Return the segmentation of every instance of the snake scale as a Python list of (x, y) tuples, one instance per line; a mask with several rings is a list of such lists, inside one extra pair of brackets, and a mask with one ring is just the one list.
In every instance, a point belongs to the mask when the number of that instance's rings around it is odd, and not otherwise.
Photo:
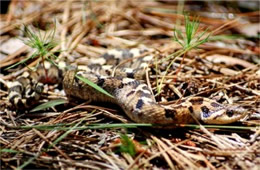
[[(144, 79), (145, 73), (145, 68), (147, 68), (149, 62), (153, 60), (153, 55), (147, 55), (141, 58), (134, 59), (135, 57), (140, 55), (147, 51), (147, 49), (132, 48), (134, 49), (117, 49), (109, 50), (99, 58), (97, 59), (90, 60), (87, 66), (67, 70), (62, 74), (60, 70), (53, 66), (54, 69), (49, 69), (47, 75), (43, 76), (45, 72), (40, 69), (33, 73), (28, 73), (20, 77), (14, 82), (9, 85), (9, 101), (15, 105), (18, 108), (23, 105), (26, 107), (30, 107), (32, 102), (37, 102), (41, 96), (41, 93), (43, 89), (43, 84), (41, 80), (46, 77), (54, 82), (58, 82), (58, 80), (63, 74), (63, 80), (62, 82), (63, 88), (68, 98), (79, 98), (87, 101), (106, 102), (110, 102), (118, 104), (132, 121), (140, 123), (148, 123), (164, 125), (170, 124), (191, 123), (196, 119), (207, 124), (226, 124), (234, 122), (244, 117), (247, 113), (247, 111), (238, 105), (224, 105), (205, 97), (189, 97), (174, 104), (166, 105), (162, 105), (157, 103), (151, 91), (142, 79)], [(91, 81), (111, 94), (114, 97), (110, 97), (105, 94), (100, 92), (77, 78), (78, 75)], [(122, 61), (127, 59), (133, 59), (127, 63), (122, 67), (116, 69), (113, 76), (113, 67), (117, 65)]]

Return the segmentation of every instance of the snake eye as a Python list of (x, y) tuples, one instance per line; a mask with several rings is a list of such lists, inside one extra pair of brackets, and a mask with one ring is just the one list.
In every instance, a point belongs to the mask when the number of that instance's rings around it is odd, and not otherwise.
[(203, 114), (203, 117), (206, 118), (210, 116), (209, 111), (209, 110), (206, 106), (202, 106), (204, 107), (201, 107), (201, 110)]
[(235, 113), (231, 110), (227, 110), (226, 113), (228, 117), (232, 117), (234, 114)]

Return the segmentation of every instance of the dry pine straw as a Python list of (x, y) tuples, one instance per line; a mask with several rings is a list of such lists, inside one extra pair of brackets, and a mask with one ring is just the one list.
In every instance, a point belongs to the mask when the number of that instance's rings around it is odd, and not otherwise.
[[(156, 98), (163, 103), (172, 103), (182, 96), (197, 95), (213, 98), (222, 102), (238, 103), (248, 108), (251, 115), (247, 117), (240, 123), (236, 124), (237, 129), (206, 128), (199, 124), (197, 129), (182, 128), (171, 130), (153, 129), (141, 127), (136, 129), (113, 128), (80, 130), (76, 128), (97, 123), (111, 124), (119, 122), (127, 123), (131, 122), (115, 107), (98, 106), (84, 103), (80, 105), (53, 108), (38, 114), (19, 114), (8, 107), (6, 83), (13, 80), (28, 68), (21, 65), (16, 69), (5, 72), (5, 68), (23, 59), (31, 54), (32, 49), (24, 46), (14, 52), (7, 55), (0, 61), (1, 73), (1, 95), (0, 139), (2, 152), (1, 157), (1, 168), (14, 168), (28, 164), (27, 168), (39, 167), (52, 169), (68, 167), (96, 169), (104, 168), (113, 169), (133, 169), (168, 168), (193, 169), (203, 167), (213, 169), (255, 169), (260, 164), (259, 155), (260, 146), (259, 141), (259, 128), (255, 128), (259, 123), (260, 70), (257, 61), (259, 49), (254, 42), (242, 39), (238, 40), (213, 41), (202, 45), (200, 49), (192, 50), (187, 53), (184, 58), (177, 58), (172, 67), (165, 77), (162, 87), (162, 93)], [(130, 48), (141, 43), (154, 49), (151, 53), (158, 57), (157, 61), (180, 49), (179, 45), (170, 38), (177, 19), (183, 20), (183, 16), (172, 13), (166, 13), (165, 10), (177, 10), (176, 4), (168, 4), (156, 2), (126, 1), (79, 2), (65, 1), (15, 1), (11, 4), (9, 13), (1, 16), (1, 44), (12, 38), (22, 35), (17, 28), (22, 28), (22, 24), (27, 25), (37, 24), (44, 32), (46, 24), (53, 28), (53, 17), (56, 19), (56, 39), (59, 43), (52, 51), (62, 50), (57, 56), (77, 64), (84, 64), (89, 57), (96, 57), (105, 52), (106, 48)], [(205, 16), (200, 18), (202, 29), (206, 25), (217, 35), (224, 34), (238, 28), (243, 23), (237, 18), (230, 20), (211, 18)], [(134, 143), (137, 153), (134, 157), (122, 152), (116, 152), (121, 142), (119, 138), (121, 133), (126, 133)], [(164, 63), (158, 66), (158, 73), (147, 76), (150, 87), (156, 92), (156, 77), (161, 81), (165, 68)], [(48, 126), (67, 123), (67, 130), (45, 130), (38, 128), (23, 129), (18, 127), (40, 125)], [(45, 99), (41, 102), (63, 97), (56, 91), (52, 91), (58, 87), (49, 85), (49, 91), (45, 91)], [(26, 63), (30, 67), (34, 66), (39, 62), (39, 58)], [(255, 17), (259, 14), (253, 12), (249, 14), (243, 14), (249, 21), (250, 17)], [(215, 58), (221, 59), (221, 63), (216, 63)], [(238, 129), (251, 126), (248, 130)], [(185, 6), (188, 10), (192, 4)], [(215, 8), (220, 8), (215, 3)]]

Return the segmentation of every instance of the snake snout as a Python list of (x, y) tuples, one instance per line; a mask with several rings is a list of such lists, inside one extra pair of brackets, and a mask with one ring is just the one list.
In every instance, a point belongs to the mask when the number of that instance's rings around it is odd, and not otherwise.
[(210, 116), (206, 117), (202, 117), (203, 122), (211, 124), (227, 124), (232, 123), (246, 116), (247, 114), (247, 110), (240, 106), (230, 106), (226, 107), (223, 107), (222, 109), (215, 111), (210, 114)]
[(239, 117), (239, 119), (243, 117), (248, 113), (247, 110), (248, 109), (246, 109), (241, 106), (232, 106), (228, 107), (226, 111), (226, 115), (231, 118), (234, 117)]

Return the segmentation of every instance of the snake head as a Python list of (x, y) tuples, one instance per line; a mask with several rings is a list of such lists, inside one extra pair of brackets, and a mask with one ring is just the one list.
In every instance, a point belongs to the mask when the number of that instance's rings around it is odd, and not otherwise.
[(207, 107), (201, 108), (201, 119), (204, 123), (211, 124), (227, 124), (232, 123), (246, 116), (248, 112), (246, 112), (248, 111), (240, 106), (222, 106), (224, 107), (219, 107), (218, 109), (210, 111)]

